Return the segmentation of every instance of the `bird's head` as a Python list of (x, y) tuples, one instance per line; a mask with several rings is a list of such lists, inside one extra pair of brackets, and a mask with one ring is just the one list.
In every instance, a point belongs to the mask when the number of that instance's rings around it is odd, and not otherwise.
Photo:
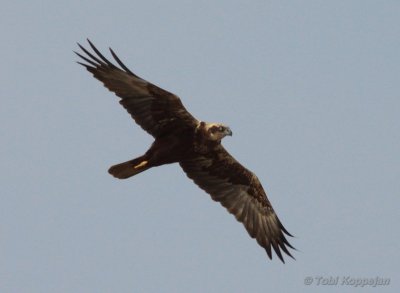
[(213, 141), (218, 141), (222, 140), (225, 136), (232, 136), (232, 132), (230, 128), (227, 126), (223, 124), (219, 123), (205, 123), (204, 126), (204, 130), (208, 138), (209, 139)]

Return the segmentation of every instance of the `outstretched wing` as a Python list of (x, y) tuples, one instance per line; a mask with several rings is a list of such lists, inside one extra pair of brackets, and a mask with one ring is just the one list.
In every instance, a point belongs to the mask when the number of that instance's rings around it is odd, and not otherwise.
[(111, 54), (120, 67), (116, 66), (103, 56), (92, 43), (88, 40), (90, 46), (94, 52), (94, 55), (78, 43), (78, 45), (87, 56), (74, 52), (87, 63), (77, 62), (86, 68), (94, 77), (100, 81), (111, 91), (121, 98), (120, 103), (131, 115), (134, 120), (145, 130), (154, 137), (158, 137), (164, 134), (182, 130), (182, 128), (196, 127), (197, 121), (184, 107), (179, 97), (150, 83), (131, 72), (120, 60), (111, 48), (110, 50)]
[(221, 203), (229, 212), (235, 216), (237, 220), (243, 223), (250, 236), (256, 239), (259, 244), (265, 249), (270, 259), (272, 259), (271, 246), (283, 263), (282, 250), (288, 255), (293, 258), (287, 247), (294, 249), (287, 240), (284, 234), (291, 236), (281, 223), (271, 205), (261, 184), (255, 174), (246, 169), (237, 161), (220, 145), (215, 152), (204, 155), (199, 155), (179, 163), (189, 178), (190, 178), (201, 188), (211, 195), (212, 199)]

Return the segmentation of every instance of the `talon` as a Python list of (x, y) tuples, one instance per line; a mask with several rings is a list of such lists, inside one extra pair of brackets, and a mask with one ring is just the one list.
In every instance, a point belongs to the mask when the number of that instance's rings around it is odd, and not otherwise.
[(137, 169), (143, 167), (147, 165), (148, 161), (144, 161), (139, 164), (135, 166), (134, 165), (134, 169)]

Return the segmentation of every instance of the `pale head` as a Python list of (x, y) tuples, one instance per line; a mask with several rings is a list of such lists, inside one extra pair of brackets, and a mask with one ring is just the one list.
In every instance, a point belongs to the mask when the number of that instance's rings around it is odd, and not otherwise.
[(201, 126), (208, 139), (214, 141), (218, 141), (222, 140), (225, 136), (232, 136), (232, 132), (230, 128), (227, 126), (223, 124), (219, 123), (209, 123), (201, 122)]

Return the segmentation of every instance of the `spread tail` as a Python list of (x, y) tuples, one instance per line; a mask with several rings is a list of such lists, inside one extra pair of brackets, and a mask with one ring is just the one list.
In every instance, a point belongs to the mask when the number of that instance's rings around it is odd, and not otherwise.
[(137, 158), (126, 162), (115, 165), (109, 168), (108, 172), (113, 176), (120, 179), (125, 179), (133, 176), (146, 170), (150, 168), (147, 161), (144, 156)]

